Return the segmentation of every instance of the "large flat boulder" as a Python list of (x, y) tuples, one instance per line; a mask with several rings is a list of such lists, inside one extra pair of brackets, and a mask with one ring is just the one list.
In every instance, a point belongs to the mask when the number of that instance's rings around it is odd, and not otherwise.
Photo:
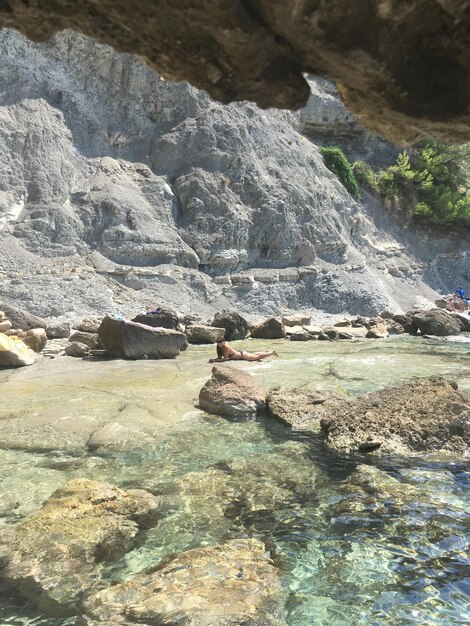
[(264, 544), (256, 539), (237, 539), (218, 546), (188, 550), (153, 573), (140, 575), (127, 582), (109, 587), (95, 594), (84, 603), (84, 615), (77, 619), (76, 626), (128, 626), (140, 624), (159, 624), (185, 626), (282, 626), (285, 622), (285, 604), (286, 595), (279, 575)]
[(414, 314), (412, 318), (413, 322), (422, 334), (441, 336), (445, 336), (458, 335), (462, 330), (462, 325), (459, 319), (441, 309), (434, 309)]
[(176, 330), (155, 328), (134, 322), (113, 318), (106, 315), (97, 331), (101, 342), (109, 355), (120, 358), (139, 359), (144, 358), (157, 359), (174, 357), (187, 347), (187, 343), (185, 334)]
[(406, 454), (418, 452), (444, 451), (461, 454), (470, 452), (470, 432), (468, 414), (470, 407), (469, 393), (459, 391), (455, 382), (439, 377), (430, 377), (416, 380), (371, 393), (359, 399), (346, 399), (328, 408), (328, 414), (320, 421), (326, 444), (332, 449), (349, 452), (353, 451)]
[(76, 614), (78, 602), (82, 594), (89, 593), (99, 582), (99, 571), (102, 564), (119, 558), (135, 546), (137, 536), (140, 530), (155, 524), (158, 516), (158, 500), (148, 492), (140, 490), (124, 491), (112, 485), (85, 479), (73, 479), (53, 493), (40, 509), (15, 525), (0, 530), (0, 566), (2, 570), (2, 577), (30, 602), (48, 615), (58, 615), (63, 616)]
[(238, 417), (254, 415), (261, 412), (265, 409), (265, 392), (259, 384), (252, 376), (229, 365), (215, 365), (212, 370), (212, 377), (205, 384), (199, 393), (199, 406), (209, 413), (220, 415), (226, 415)]

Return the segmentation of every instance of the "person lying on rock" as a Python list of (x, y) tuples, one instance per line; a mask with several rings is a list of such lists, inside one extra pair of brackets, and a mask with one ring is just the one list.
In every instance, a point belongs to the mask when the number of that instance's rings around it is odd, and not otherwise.
[(240, 350), (235, 350), (227, 343), (223, 337), (218, 337), (216, 341), (217, 349), (217, 358), (213, 359), (209, 359), (209, 363), (220, 362), (232, 360), (258, 361), (271, 356), (278, 356), (277, 351), (263, 352), (258, 352), (252, 353)]

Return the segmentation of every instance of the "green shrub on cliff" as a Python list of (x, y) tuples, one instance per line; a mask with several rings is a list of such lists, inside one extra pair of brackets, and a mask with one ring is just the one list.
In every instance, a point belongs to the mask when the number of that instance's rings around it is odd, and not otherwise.
[(351, 166), (342, 151), (342, 150), (336, 147), (324, 147), (320, 149), (324, 162), (327, 168), (335, 174), (343, 185), (355, 199), (360, 199), (360, 194), (359, 189)]
[(399, 154), (395, 164), (385, 169), (374, 172), (367, 164), (360, 162), (354, 163), (354, 171), (361, 184), (388, 200), (395, 201), (411, 216), (416, 220), (438, 224), (464, 223), (470, 225), (470, 144), (459, 146), (444, 146), (431, 139), (427, 139), (418, 143), (412, 148)]

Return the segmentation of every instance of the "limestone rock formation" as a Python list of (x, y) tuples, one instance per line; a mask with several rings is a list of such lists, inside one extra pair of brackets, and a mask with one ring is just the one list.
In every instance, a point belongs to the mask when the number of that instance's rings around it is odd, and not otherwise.
[[(296, 429), (320, 430), (320, 420), (328, 414), (328, 410), (323, 410), (322, 405), (326, 403), (328, 399), (332, 400), (334, 396), (331, 392), (323, 393), (302, 389), (287, 389), (278, 388), (271, 389), (266, 399), (269, 414), (276, 419)], [(326, 406), (330, 407), (330, 401)]]
[(153, 359), (172, 358), (176, 356), (187, 347), (186, 336), (181, 332), (169, 329), (159, 329), (133, 322), (116, 319), (106, 316), (103, 320), (98, 330), (98, 334), (103, 347), (110, 356), (133, 359), (149, 358)]
[(273, 339), (284, 338), (286, 335), (286, 333), (283, 322), (275, 318), (270, 318), (258, 326), (257, 326), (251, 330), (251, 337), (261, 339)]
[(212, 377), (208, 380), (200, 391), (199, 398), (199, 406), (208, 413), (238, 417), (252, 416), (265, 410), (265, 393), (257, 381), (250, 375), (229, 365), (217, 365), (212, 368)]
[(248, 322), (245, 318), (235, 311), (228, 311), (217, 312), (214, 317), (211, 324), (212, 326), (224, 328), (225, 332), (223, 334), (225, 339), (228, 341), (240, 340), (245, 338), (249, 332), (250, 326)]
[(424, 334), (443, 336), (458, 335), (463, 328), (463, 326), (459, 319), (452, 315), (441, 309), (434, 309), (429, 311), (420, 312), (413, 315), (413, 322), (423, 335)]
[(214, 344), (219, 336), (224, 336), (224, 328), (197, 324), (191, 324), (185, 327), (185, 332), (189, 343), (196, 344)]
[(459, 454), (470, 451), (469, 430), (459, 420), (459, 416), (468, 412), (470, 408), (470, 399), (467, 393), (457, 391), (457, 383), (438, 377), (430, 377), (413, 381), (371, 393), (361, 398), (340, 403), (329, 410), (329, 415), (322, 420), (321, 424), (327, 445), (335, 450), (369, 452), (407, 454), (414, 452), (446, 451)]
[(96, 626), (106, 623), (115, 626), (128, 626), (145, 623), (178, 624), (182, 626), (231, 626), (239, 623), (248, 626), (282, 626), (285, 618), (284, 604), (286, 596), (279, 576), (263, 543), (255, 539), (238, 539), (216, 546), (186, 551), (155, 572), (138, 576), (131, 580), (105, 589), (88, 599), (84, 605), (84, 615), (77, 619), (76, 626)]
[(36, 358), (35, 352), (31, 349), (19, 338), (14, 336), (8, 337), (4, 333), (0, 333), (0, 368), (13, 368), (31, 365), (35, 362)]
[(181, 330), (179, 323), (177, 312), (169, 307), (160, 307), (144, 314), (140, 314), (134, 317), (132, 321), (148, 325), (154, 327), (159, 327), (177, 330)]
[(399, 142), (410, 142), (419, 134), (434, 135), (442, 139), (462, 141), (470, 138), (468, 117), (470, 52), (467, 34), (470, 22), (468, 4), (452, 0), (413, 0), (404, 8), (400, 0), (388, 0), (384, 2), (335, 0), (292, 3), (285, 0), (248, 0), (242, 3), (201, 0), (185, 0), (181, 2), (142, 0), (137, 11), (124, 0), (75, 3), (72, 13), (65, 0), (37, 0), (33, 3), (4, 0), (0, 6), (0, 26), (13, 26), (33, 39), (44, 39), (62, 28), (74, 28), (121, 51), (142, 54), (160, 73), (173, 80), (188, 79), (222, 101), (253, 99), (262, 106), (298, 108), (306, 102), (309, 91), (301, 72), (317, 73), (339, 81), (341, 97), (364, 125)]
[(73, 479), (57, 490), (45, 503), (42, 508), (17, 524), (3, 529), (0, 534), (0, 564), (3, 578), (16, 587), (18, 592), (48, 615), (72, 615), (77, 612), (80, 595), (93, 589), (99, 580), (99, 564), (118, 558), (133, 547), (139, 530), (154, 524), (158, 516), (158, 500), (149, 493), (141, 490), (124, 491), (112, 485), (84, 479)]

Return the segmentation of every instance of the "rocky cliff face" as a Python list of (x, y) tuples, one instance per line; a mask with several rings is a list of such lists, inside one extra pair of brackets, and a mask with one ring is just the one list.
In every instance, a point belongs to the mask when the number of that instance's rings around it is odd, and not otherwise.
[[(448, 243), (440, 242), (411, 255), (412, 234), (405, 240), (398, 224), (394, 238), (392, 222), (374, 204), (359, 206), (326, 168), (316, 146), (299, 132), (298, 117), (279, 110), (261, 111), (253, 104), (235, 103), (224, 107), (190, 85), (165, 82), (136, 57), (120, 54), (73, 32), (63, 32), (45, 44), (33, 44), (11, 30), (0, 32), (0, 260), (2, 297), (44, 316), (122, 310), (134, 312), (157, 303), (172, 303), (183, 311), (208, 313), (223, 306), (237, 307), (247, 312), (275, 312), (298, 308), (317, 308), (330, 312), (373, 313), (386, 307), (405, 308), (413, 304), (416, 296), (432, 298), (433, 292), (420, 280), (421, 269), (437, 251), (448, 252)], [(433, 283), (437, 286), (443, 271), (436, 269)]]

